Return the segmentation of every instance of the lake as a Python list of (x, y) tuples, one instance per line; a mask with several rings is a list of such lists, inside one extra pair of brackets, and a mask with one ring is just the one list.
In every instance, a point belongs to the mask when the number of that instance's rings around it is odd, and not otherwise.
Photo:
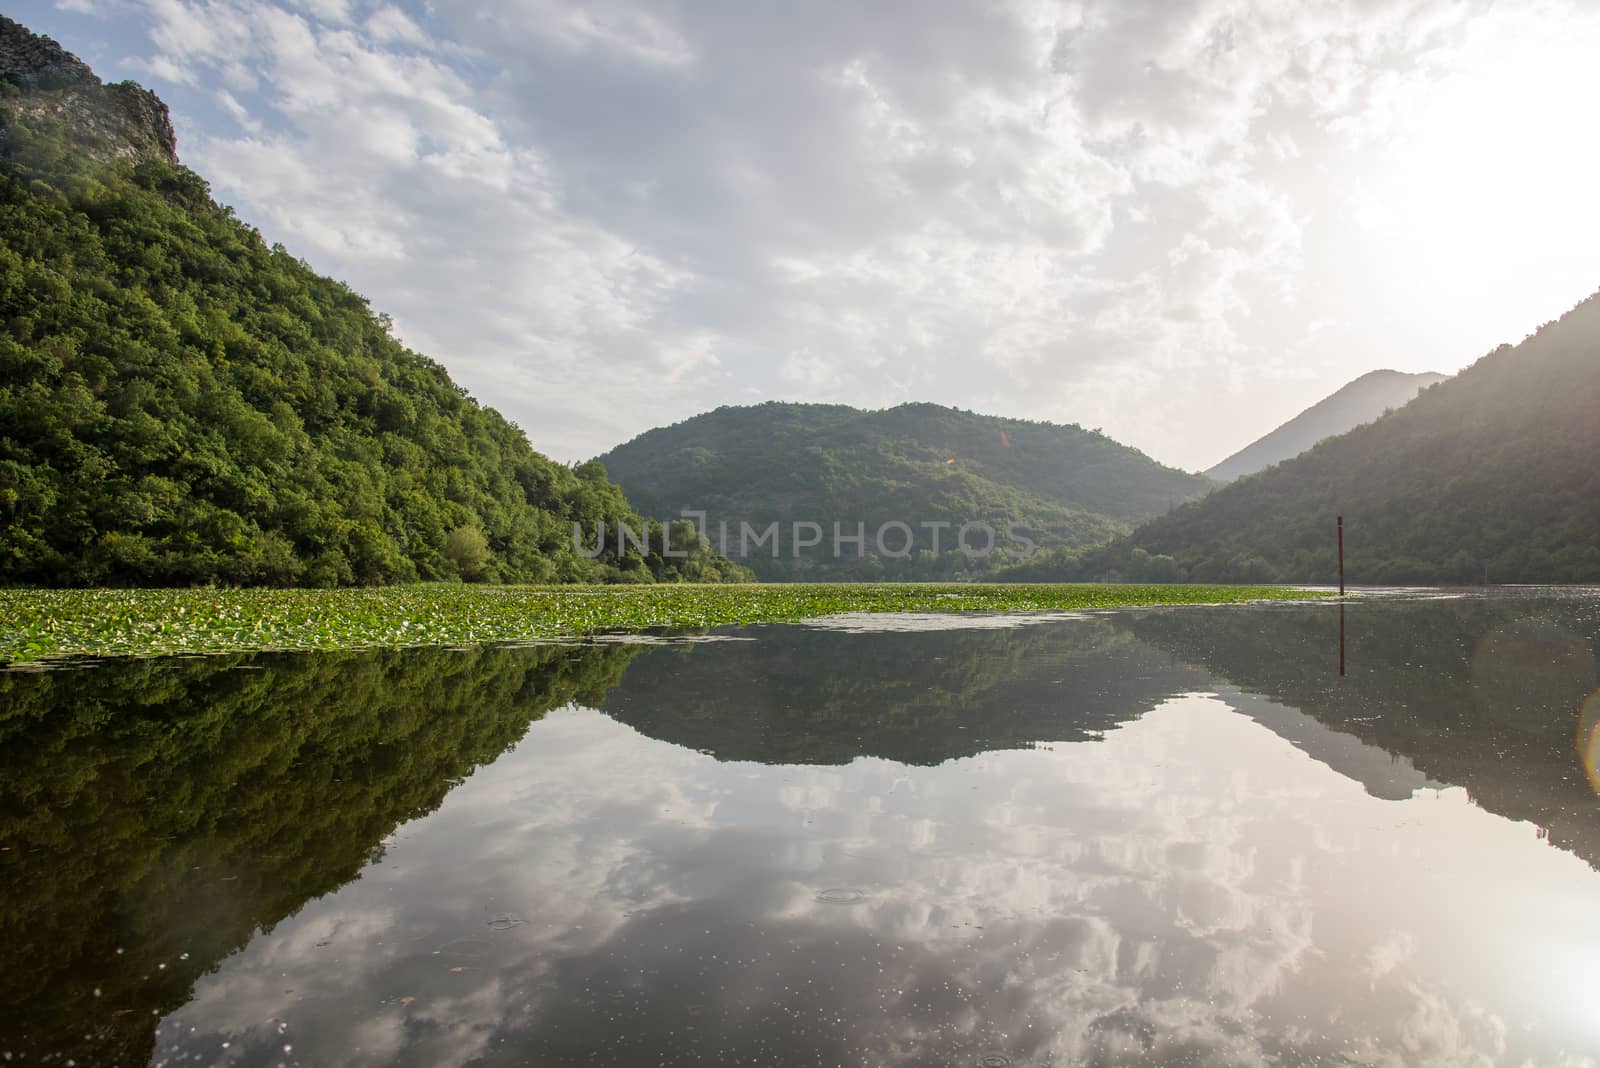
[(0, 674), (0, 1055), (14, 1063), (267, 1065), (1054, 1064), (1595, 1064), (1600, 1043), (1600, 590), (1372, 593), (1342, 610), (1330, 603), (1152, 609), (1035, 618), (873, 617), (569, 645), (115, 661)]

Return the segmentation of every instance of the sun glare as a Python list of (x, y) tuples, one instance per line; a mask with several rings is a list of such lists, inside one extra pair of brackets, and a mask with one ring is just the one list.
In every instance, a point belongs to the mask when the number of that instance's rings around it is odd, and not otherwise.
[(1600, 142), (1593, 137), (1592, 102), (1600, 96), (1600, 69), (1591, 61), (1600, 51), (1600, 22), (1561, 34), (1529, 32), (1504, 38), (1488, 34), (1471, 44), (1448, 77), (1404, 96), (1398, 130), (1383, 157), (1383, 163), (1357, 196), (1370, 241), (1371, 263), (1389, 301), (1414, 321), (1445, 325), (1467, 360), (1502, 341), (1517, 342), (1538, 323), (1554, 318), (1600, 286)]

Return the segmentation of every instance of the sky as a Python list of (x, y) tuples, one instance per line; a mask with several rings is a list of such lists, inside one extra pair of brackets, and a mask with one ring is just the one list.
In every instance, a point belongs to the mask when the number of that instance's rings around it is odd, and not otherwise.
[(1169, 0), (974, 3), (963, 0), (756, 2), (261, 0), (12, 0), (7, 13), (80, 55), (106, 80), (137, 79), (171, 105), (182, 159), (264, 236), (350, 285), (396, 321), (396, 334), (524, 429), (537, 449), (568, 463), (716, 406), (779, 399), (886, 407), (913, 400), (1095, 428), (1179, 468), (1205, 469), (1369, 369), (1454, 372), (1503, 343), (1515, 343), (1600, 287), (1600, 150), (1591, 107), (1600, 94), (1600, 2)]

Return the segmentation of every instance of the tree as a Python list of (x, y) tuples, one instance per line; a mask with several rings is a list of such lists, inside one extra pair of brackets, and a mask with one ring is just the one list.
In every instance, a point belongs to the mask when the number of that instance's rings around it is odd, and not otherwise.
[(444, 554), (451, 561), (459, 575), (464, 579), (473, 579), (481, 576), (491, 557), (489, 546), (484, 536), (476, 527), (469, 524), (456, 527), (450, 532), (445, 541)]
[[(167, 159), (146, 156), (103, 162), (85, 155), (49, 107), (17, 107), (17, 91), (0, 93), (0, 535), (0, 582), (45, 585), (340, 585), (457, 579), (516, 582), (680, 579), (680, 563), (611, 543), (592, 560), (574, 550), (571, 529), (645, 525), (598, 463), (575, 470), (536, 453), (520, 429), (467, 395), (438, 364), (395, 340), (391, 322), (345, 285), (321, 275), (214, 203), (202, 178)], [(711, 553), (694, 566), (712, 580), (737, 580), (749, 574)]]

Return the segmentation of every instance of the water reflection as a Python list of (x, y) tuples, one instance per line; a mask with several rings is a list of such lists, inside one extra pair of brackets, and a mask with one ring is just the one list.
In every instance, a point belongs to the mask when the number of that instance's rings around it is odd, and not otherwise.
[(356, 655), (233, 657), (113, 663), (79, 670), (0, 674), (0, 1006), (0, 1054), (31, 1062), (51, 1054), (83, 1064), (144, 1064), (157, 1019), (186, 1001), (192, 982), (255, 934), (345, 883), (383, 856), (386, 838), (398, 824), (432, 810), (471, 769), (500, 755), (546, 709), (572, 701), (594, 702), (620, 675), (633, 648), (440, 651)]
[(1349, 675), (1341, 681), (1326, 653), (1331, 609), (1298, 607), (1115, 614), (1014, 630), (873, 635), (756, 627), (751, 640), (683, 647), (530, 650), (160, 664), (2, 678), (7, 1002), (25, 1009), (0, 1027), (0, 1051), (76, 1053), (79, 1063), (758, 1063), (1147, 1064), (1556, 1062), (1600, 1051), (1597, 807), (1574, 743), (1584, 699), (1595, 690), (1596, 599), (1352, 605)]
[(1026, 747), (1040, 741), (1085, 741), (1145, 712), (1164, 697), (1204, 687), (1209, 676), (1119, 629), (1088, 620), (1021, 628), (862, 633), (804, 627), (749, 627), (756, 641), (670, 648), (635, 662), (622, 686), (610, 692), (603, 711), (649, 736), (729, 760), (775, 764), (845, 764), (858, 757), (877, 757), (911, 765), (930, 765), (995, 749)]
[(1118, 618), (1118, 626), (1228, 683), (1309, 715), (1331, 729), (1407, 760), (1432, 779), (1461, 786), (1486, 810), (1543, 827), (1554, 842), (1600, 867), (1600, 813), (1577, 746), (1586, 698), (1600, 683), (1600, 591), (1509, 593), (1423, 600), (1379, 599), (1349, 607), (1349, 675), (1335, 680), (1324, 669), (1325, 615), (1313, 609), (1262, 607), (1249, 622), (1218, 609), (1133, 613)]

